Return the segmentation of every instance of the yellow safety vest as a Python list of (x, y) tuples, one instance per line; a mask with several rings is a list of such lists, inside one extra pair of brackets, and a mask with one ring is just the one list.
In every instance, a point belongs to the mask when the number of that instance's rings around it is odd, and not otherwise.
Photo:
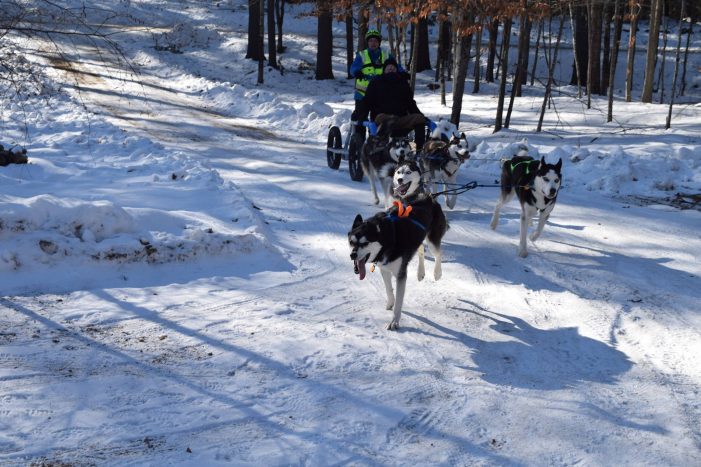
[[(381, 75), (383, 72), (382, 68), (375, 67), (372, 62), (367, 48), (360, 52), (364, 65), (362, 70), (365, 75)], [(355, 90), (364, 96), (370, 81), (370, 80), (363, 78), (357, 78), (355, 82)], [(380, 64), (384, 64), (385, 58), (385, 53), (383, 49), (380, 49)]]

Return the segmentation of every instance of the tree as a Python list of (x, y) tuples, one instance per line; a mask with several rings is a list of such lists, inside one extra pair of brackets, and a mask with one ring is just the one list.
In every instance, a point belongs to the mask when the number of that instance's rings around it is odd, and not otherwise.
[(640, 11), (640, 6), (636, 0), (629, 0), (630, 18), (630, 29), (628, 45), (626, 76), (625, 98), (626, 102), (631, 102), (632, 98), (632, 86), (634, 66), (635, 54), (636, 38), (638, 18)]
[(353, 16), (352, 9), (349, 8), (345, 18), (346, 30), (346, 49), (347, 71), (347, 79), (354, 79), (350, 72), (350, 68), (354, 60), (355, 53), (354, 49), (353, 30)]
[(259, 30), (258, 45), (259, 49), (258, 62), (258, 74), (257, 83), (261, 85), (264, 81), (264, 61), (265, 59), (263, 49), (264, 51), (264, 14), (265, 12), (262, 4), (262, 0), (258, 0), (259, 2)]
[(510, 41), (512, 19), (510, 18), (505, 18), (503, 31), (501, 53), (501, 74), (499, 91), (497, 105), (497, 112), (495, 120), (495, 133), (501, 130), (503, 125), (502, 123), (504, 102), (508, 69), (508, 60)]
[(533, 86), (536, 73), (539, 53), (540, 40), (543, 35), (544, 29), (544, 21), (540, 20), (537, 24), (537, 34), (534, 55), (534, 59), (532, 68), (531, 75), (530, 85)]
[(671, 122), (672, 110), (674, 102), (680, 58), (680, 48), (681, 44), (682, 28), (685, 10), (685, 0), (681, 0), (680, 16), (679, 25), (679, 31), (675, 61), (675, 69), (673, 78), (672, 89), (670, 99), (669, 109), (665, 127), (668, 130), (671, 126)]
[(454, 17), (460, 22), (453, 27), (455, 36), (454, 43), (455, 49), (454, 58), (455, 56), (453, 87), (453, 103), (450, 121), (457, 126), (459, 124), (462, 105), (462, 97), (464, 93), (466, 79), (472, 38), (471, 30), (471, 26), (474, 20), (473, 14), (466, 9), (454, 13)]
[[(663, 105), (664, 99), (664, 73), (666, 65), (667, 34), (667, 18), (665, 12), (665, 7), (663, 1), (662, 8), (662, 16), (663, 20), (662, 33), (663, 37), (662, 58), (662, 62), (659, 68), (659, 73), (658, 77), (657, 84), (655, 91), (659, 90), (659, 103)], [(681, 41), (681, 37), (679, 37), (678, 41)]]
[(275, 0), (267, 0), (267, 4), (268, 20), (267, 24), (268, 30), (268, 61), (269, 65), (276, 69), (280, 68), (279, 67), (277, 61), (276, 49), (275, 32), (275, 17), (274, 12), (275, 4)]
[(690, 41), (692, 34), (693, 26), (693, 22), (689, 17), (689, 23), (686, 42), (685, 49), (682, 71), (681, 83), (681, 87), (679, 95), (684, 96), (686, 84), (686, 73), (688, 60)]
[(277, 35), (277, 53), (284, 53), (286, 49), (283, 45), (282, 37), (283, 37), (282, 31), (283, 31), (284, 12), (285, 0), (275, 0), (275, 13), (278, 32)]
[(587, 76), (586, 80), (588, 99), (588, 108), (590, 108), (591, 95), (594, 93), (601, 94), (601, 68), (600, 64), (602, 23), (601, 22), (601, 13), (595, 4), (594, 0), (588, 0), (588, 28), (589, 32), (588, 43), (587, 72)]
[(608, 82), (608, 107), (607, 122), (612, 122), (612, 114), (614, 91), (615, 76), (622, 32), (623, 16), (621, 10), (621, 0), (615, 0), (614, 13), (614, 33), (613, 48), (611, 51), (610, 66)]
[(478, 26), (479, 28), (476, 33), (476, 37), (477, 41), (475, 47), (474, 81), (473, 89), (472, 93), (474, 94), (479, 93), (480, 86), (481, 72), (481, 56), (482, 48), (483, 24), (483, 20), (481, 16)]
[(331, 2), (327, 0), (317, 0), (318, 23), (317, 40), (317, 59), (316, 64), (315, 79), (319, 80), (330, 79), (334, 79), (332, 67), (333, 40), (332, 27), (332, 19)]
[(263, 53), (263, 49), (259, 42), (260, 40), (261, 30), (260, 18), (262, 5), (261, 4), (262, 0), (248, 0), (248, 21), (247, 52), (245, 58), (256, 61), (260, 60)]
[(418, 46), (418, 53), (416, 56), (417, 61), (416, 66), (416, 73), (432, 69), (430, 59), (429, 51), (428, 28), (428, 23), (426, 18), (421, 18), (415, 26), (415, 30), (418, 34), (418, 41), (413, 42)]
[[(559, 28), (555, 48), (553, 53), (552, 46), (551, 44), (545, 52), (546, 60), (548, 64), (548, 78), (546, 86), (542, 105), (536, 132), (542, 132), (542, 125), (547, 103), (550, 99), (554, 73), (554, 68), (557, 61), (557, 57), (565, 21), (564, 15), (560, 17), (559, 24)], [(550, 23), (550, 32), (552, 32), (552, 20)], [(549, 41), (551, 40), (552, 34), (549, 34)]]
[(608, 81), (610, 70), (610, 52), (611, 30), (610, 26), (611, 16), (610, 4), (609, 0), (605, 0), (604, 6), (602, 10), (602, 18), (601, 22), (604, 35), (602, 48), (603, 52), (601, 74), (600, 80), (601, 80), (600, 94), (605, 94), (608, 87)]
[(659, 31), (660, 27), (661, 5), (662, 0), (651, 0), (649, 37), (647, 49), (646, 62), (641, 102), (646, 103), (652, 103), (653, 86), (655, 77), (654, 74), (657, 58), (658, 42)]
[(527, 0), (521, 0), (518, 52), (516, 70), (514, 75), (508, 108), (504, 125), (505, 128), (509, 128), (511, 115), (513, 108), (515, 97), (520, 94), (520, 88), (523, 76), (526, 72), (526, 67), (524, 63), (524, 57), (528, 54), (529, 32), (527, 25), (528, 21), (528, 7)]
[(574, 60), (573, 65), (573, 72), (570, 84), (578, 86), (578, 97), (581, 97), (581, 87), (586, 85), (586, 74), (588, 58), (588, 27), (586, 10), (586, 6), (576, 6), (574, 9), (571, 1), (569, 5), (570, 21), (574, 32), (573, 35)]
[(485, 76), (485, 81), (490, 83), (494, 81), (494, 67), (496, 51), (496, 45), (498, 37), (499, 21), (498, 17), (495, 17), (488, 26), (489, 37), (488, 44), (488, 55)]

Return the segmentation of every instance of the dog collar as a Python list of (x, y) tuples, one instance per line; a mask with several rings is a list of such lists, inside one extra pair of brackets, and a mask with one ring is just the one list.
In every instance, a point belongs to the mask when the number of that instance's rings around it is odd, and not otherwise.
[(426, 227), (415, 219), (408, 216), (412, 210), (412, 206), (410, 205), (405, 206), (399, 201), (393, 201), (393, 206), (397, 208), (397, 213), (395, 214), (391, 212), (391, 209), (387, 214), (387, 218), (393, 222), (401, 218), (407, 219), (426, 232)]

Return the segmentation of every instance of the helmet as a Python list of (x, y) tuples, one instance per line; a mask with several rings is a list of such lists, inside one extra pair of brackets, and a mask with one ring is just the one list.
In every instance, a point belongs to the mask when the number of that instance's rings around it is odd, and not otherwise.
[(380, 41), (382, 40), (382, 36), (380, 32), (378, 30), (374, 29), (370, 29), (366, 32), (365, 37), (366, 41), (373, 37), (378, 39)]

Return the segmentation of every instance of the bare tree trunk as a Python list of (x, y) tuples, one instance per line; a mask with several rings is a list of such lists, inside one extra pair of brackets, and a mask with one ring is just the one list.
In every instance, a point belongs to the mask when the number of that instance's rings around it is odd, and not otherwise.
[(332, 67), (333, 41), (332, 24), (333, 19), (331, 9), (331, 4), (325, 0), (317, 0), (318, 17), (317, 44), (317, 57), (315, 79), (319, 80), (334, 79)]
[(610, 50), (611, 30), (610, 26), (611, 18), (611, 8), (609, 0), (605, 0), (604, 7), (603, 5), (601, 23), (604, 35), (603, 40), (602, 53), (603, 51), (602, 58), (603, 62), (601, 71), (600, 82), (600, 90), (599, 94), (605, 95), (608, 88), (608, 81), (610, 70)]
[(589, 0), (589, 4), (590, 12), (588, 22), (589, 36), (587, 90), (590, 97), (592, 93), (598, 94), (602, 94), (601, 87), (601, 37), (602, 29), (601, 20), (602, 16), (600, 11), (596, 8), (601, 6), (593, 0)]
[(686, 43), (684, 57), (682, 72), (681, 83), (681, 89), (679, 95), (684, 96), (686, 84), (686, 73), (688, 60), (690, 41), (692, 35), (693, 25), (693, 21), (689, 21), (689, 26)]
[(632, 101), (632, 86), (634, 67), (636, 40), (638, 18), (640, 11), (640, 5), (634, 0), (629, 0), (630, 16), (630, 31), (629, 35), (627, 59), (625, 99), (627, 103)]
[[(450, 121), (456, 125), (459, 125), (461, 112), (462, 101), (462, 97), (464, 93), (466, 79), (471, 45), (472, 39), (472, 33), (466, 36), (458, 37), (459, 29), (457, 26), (452, 29), (455, 31), (455, 43), (456, 47), (453, 86), (453, 104)], [(464, 11), (461, 16), (463, 21), (468, 22), (472, 21), (472, 14)]]
[(581, 30), (581, 27), (575, 27), (575, 23), (572, 2), (570, 1), (568, 5), (569, 7), (569, 12), (572, 34), (575, 76), (571, 82), (571, 84), (577, 84), (578, 90), (578, 98), (581, 98), (582, 94), (581, 88), (582, 86), (582, 69), (579, 58), (581, 48), (580, 39), (579, 41), (580, 34), (577, 34), (577, 30)]
[[(659, 72), (658, 77), (657, 84), (657, 88), (659, 92), (659, 103), (663, 105), (664, 99), (664, 73), (666, 65), (666, 58), (667, 36), (667, 18), (665, 14), (665, 10), (666, 10), (664, 2), (662, 2), (662, 19), (663, 23), (662, 30), (663, 38), (662, 57), (662, 61)], [(677, 39), (681, 42), (681, 36)]]
[(350, 68), (354, 60), (355, 55), (353, 35), (353, 18), (352, 7), (346, 15), (345, 21), (346, 25), (346, 48), (347, 70), (347, 79), (354, 79), (350, 72)]
[(677, 42), (677, 47), (675, 61), (675, 70), (673, 78), (672, 89), (670, 99), (669, 109), (665, 127), (668, 130), (671, 126), (672, 109), (674, 102), (678, 71), (679, 67), (680, 57), (680, 52), (682, 29), (683, 22), (685, 10), (685, 0), (681, 0), (678, 41)]
[[(552, 57), (549, 61), (548, 66), (548, 80), (546, 86), (545, 92), (536, 132), (541, 132), (546, 107), (547, 103), (550, 99), (554, 74), (554, 68), (557, 61), (557, 56), (564, 26), (565, 21), (564, 14), (560, 19), (559, 29), (554, 52)], [(551, 51), (551, 50), (547, 51), (548, 55)]]
[(593, 62), (594, 61), (593, 54), (594, 49), (593, 45), (594, 39), (594, 31), (593, 33), (594, 19), (593, 4), (592, 0), (587, 0), (587, 26), (588, 32), (587, 36), (588, 46), (587, 69), (586, 89), (587, 99), (587, 109), (591, 109), (591, 104), (592, 78), (594, 65)]
[(419, 35), (415, 24), (414, 23), (413, 28), (412, 47), (411, 46), (412, 54), (410, 70), (410, 86), (413, 94), (415, 90), (416, 75), (419, 51)]
[(424, 18), (419, 20), (418, 24), (415, 25), (415, 32), (418, 36), (418, 41), (415, 41), (415, 44), (418, 48), (418, 55), (416, 56), (417, 62), (416, 73), (432, 69), (431, 67), (429, 51), (428, 24), (428, 20)]
[(357, 50), (359, 51), (364, 50), (367, 46), (366, 47), (365, 35), (368, 29), (369, 15), (368, 7), (364, 4), (361, 5), (358, 15), (358, 37)]
[(531, 76), (530, 85), (533, 86), (537, 67), (539, 50), (540, 46), (540, 40), (543, 35), (544, 27), (544, 21), (540, 20), (539, 19), (537, 27), (537, 36), (536, 40), (534, 56), (534, 60), (531, 72)]
[(283, 28), (284, 12), (285, 0), (275, 0), (275, 6), (277, 29), (278, 29), (277, 38), (277, 53), (284, 53), (286, 49), (283, 45), (282, 36), (283, 38)]
[(532, 29), (533, 24), (530, 18), (527, 15), (526, 20), (526, 40), (524, 45), (525, 49), (525, 54), (523, 58), (523, 70), (518, 90), (517, 96), (521, 97), (522, 86), (527, 84), (528, 68), (529, 64), (530, 50), (530, 40)]
[[(517, 60), (517, 65), (514, 78), (512, 95), (521, 97), (521, 88), (527, 72), (527, 58), (529, 50), (530, 36), (530, 31), (527, 7), (527, 0), (521, 0), (521, 17), (519, 31), (518, 53)], [(506, 123), (505, 127), (508, 127), (513, 100), (511, 100), (507, 114)]]
[(509, 128), (511, 116), (515, 99), (516, 96), (520, 96), (520, 90), (523, 74), (525, 73), (524, 66), (524, 55), (527, 53), (525, 49), (526, 44), (529, 42), (529, 35), (527, 25), (528, 20), (527, 15), (527, 0), (521, 0), (521, 12), (518, 49), (517, 64), (512, 84), (509, 103), (505, 120), (504, 125), (505, 128)]
[(614, 19), (614, 36), (613, 47), (611, 52), (609, 76), (608, 81), (608, 107), (607, 122), (612, 122), (612, 117), (613, 101), (614, 95), (615, 77), (622, 32), (622, 28), (623, 16), (621, 10), (621, 0), (615, 0), (613, 21)]
[(488, 28), (489, 32), (488, 55), (485, 78), (485, 82), (494, 82), (494, 66), (496, 51), (496, 46), (498, 35), (499, 22), (500, 22), (498, 18), (494, 18), (491, 22)]
[[(438, 37), (437, 46), (437, 57), (436, 66), (435, 81), (439, 82), (441, 74), (441, 70), (444, 64), (444, 52), (446, 45), (444, 39), (445, 30), (447, 21), (442, 19), (439, 23)], [(444, 18), (447, 14), (447, 10), (446, 7), (443, 7), (440, 12), (440, 16)]]
[[(436, 70), (435, 81), (439, 83), (440, 93), (441, 105), (447, 106), (445, 86), (445, 66), (446, 68), (445, 52), (447, 45), (445, 38), (445, 35), (447, 20), (442, 18), (439, 25)], [(443, 7), (440, 13), (441, 17), (443, 18), (447, 17), (447, 9)]]
[(502, 123), (506, 83), (508, 72), (508, 60), (511, 30), (511, 18), (506, 18), (504, 22), (502, 43), (501, 52), (501, 75), (496, 118), (495, 119), (495, 133), (502, 129)]
[(661, 0), (651, 0), (650, 10), (650, 20), (645, 70), (641, 101), (644, 103), (651, 103), (652, 99), (654, 80), (654, 73), (656, 64), (659, 38), (660, 15), (661, 7)]
[(259, 61), (263, 50), (259, 45), (259, 37), (261, 33), (260, 19), (261, 9), (262, 9), (261, 2), (263, 0), (248, 0), (248, 35), (247, 52), (245, 58)]
[(477, 40), (475, 50), (474, 80), (473, 90), (473, 94), (479, 93), (480, 86), (481, 70), (481, 62), (482, 40), (484, 25), (484, 18), (480, 17), (480, 26), (479, 30), (476, 34), (477, 36)]
[(268, 61), (269, 65), (276, 69), (280, 68), (279, 67), (277, 61), (276, 51), (275, 28), (275, 23), (274, 6), (275, 0), (267, 0), (267, 14), (268, 20), (267, 24), (268, 30)]
[(258, 47), (259, 51), (258, 68), (258, 73), (257, 84), (264, 84), (264, 59), (265, 61), (264, 52), (264, 22), (265, 10), (263, 7), (263, 0), (257, 0), (259, 5), (259, 36)]

